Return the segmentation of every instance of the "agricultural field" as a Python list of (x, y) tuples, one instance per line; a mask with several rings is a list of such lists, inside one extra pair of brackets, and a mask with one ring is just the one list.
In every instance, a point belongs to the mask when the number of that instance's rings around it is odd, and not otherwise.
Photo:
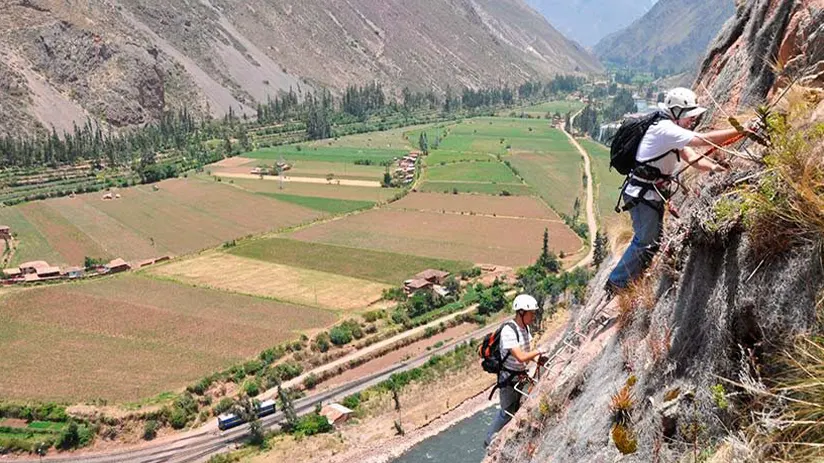
[(502, 195), (528, 196), (535, 193), (528, 185), (522, 184), (499, 184), (485, 183), (463, 182), (424, 182), (418, 190), (422, 192), (435, 193), (469, 194)]
[(385, 149), (396, 150), (404, 150), (417, 149), (417, 138), (412, 138), (411, 134), (416, 131), (432, 127), (432, 125), (420, 125), (399, 128), (383, 131), (372, 132), (345, 136), (334, 139), (320, 140), (307, 143), (306, 146), (317, 147)]
[(256, 179), (234, 179), (232, 185), (249, 192), (279, 195), (314, 197), (355, 201), (384, 202), (398, 195), (401, 191), (400, 189), (351, 186), (330, 184), (318, 184), (291, 182), (284, 182), (282, 189), (279, 182)]
[(408, 154), (409, 149), (390, 149), (343, 147), (334, 147), (319, 145), (286, 145), (269, 148), (265, 148), (242, 154), (243, 157), (270, 163), (279, 161), (282, 157), (288, 163), (294, 163), (300, 161), (314, 161), (353, 164), (357, 161), (368, 161), (378, 165), (382, 162), (389, 162), (394, 159)]
[(150, 269), (149, 274), (183, 283), (230, 291), (243, 294), (273, 298), (286, 302), (334, 310), (350, 311), (363, 309), (381, 300), (383, 290), (391, 287), (390, 285), (341, 275), (279, 264), (222, 253), (216, 252), (194, 258), (175, 262)]
[(387, 207), (401, 210), (435, 212), (449, 212), (465, 214), (490, 215), (504, 217), (514, 217), (544, 219), (560, 221), (560, 217), (535, 197), (507, 197), (479, 195), (462, 195), (427, 193), (411, 193), (402, 199), (391, 204)]
[(553, 101), (542, 103), (535, 105), (526, 106), (512, 110), (502, 110), (498, 115), (507, 115), (513, 112), (517, 114), (523, 113), (533, 117), (545, 117), (547, 113), (554, 115), (556, 112), (561, 114), (562, 118), (566, 113), (570, 112), (574, 113), (584, 107), (584, 103), (576, 100), (561, 100), (559, 101)]
[(544, 229), (550, 229), (550, 247), (556, 252), (573, 254), (582, 248), (582, 240), (563, 224), (556, 221), (537, 219), (516, 219), (448, 214), (433, 212), (409, 212), (384, 208), (309, 227), (290, 233), (285, 236), (298, 240), (424, 256), (515, 267), (533, 263), (540, 251)]
[(610, 159), (609, 149), (605, 146), (588, 139), (582, 139), (578, 141), (591, 157), (594, 181), (596, 188), (596, 200), (597, 212), (603, 221), (615, 216), (614, 208), (617, 202), (624, 179), (625, 178), (616, 172), (609, 169)]
[[(583, 194), (582, 163), (580, 155), (571, 145), (563, 132), (552, 127), (545, 120), (502, 118), (475, 118), (456, 124), (440, 127), (438, 133), (442, 138), (438, 150), (430, 150), (430, 154), (425, 160), (427, 166), (420, 192), (438, 192), (525, 195), (538, 194), (558, 212), (571, 213), (575, 199)], [(509, 164), (511, 168), (501, 163), (471, 162), (498, 158)], [(517, 178), (513, 171), (522, 177), (526, 184)]]
[(120, 257), (129, 260), (190, 253), (246, 235), (271, 231), (308, 222), (323, 216), (324, 212), (244, 191), (229, 184), (195, 178), (168, 180), (152, 186), (141, 186), (118, 190), (121, 199), (103, 200), (102, 193), (97, 193), (39, 201), (0, 210), (0, 223), (10, 225), (17, 236), (20, 251), (14, 255), (13, 264), (29, 260), (46, 260), (55, 265), (80, 265), (85, 257), (109, 258)]
[(304, 196), (273, 193), (260, 193), (262, 195), (310, 209), (335, 214), (341, 214), (374, 207), (375, 202), (369, 201), (361, 201), (337, 199), (318, 197)]
[(397, 286), (418, 272), (431, 268), (444, 270), (454, 273), (471, 268), (472, 264), (467, 261), (462, 262), (436, 258), (428, 258), (405, 254), (316, 243), (279, 238), (260, 238), (243, 242), (227, 251), (233, 255), (293, 267), (340, 275)]
[[(353, 163), (340, 162), (317, 161), (300, 159), (301, 160), (286, 160), (293, 167), (285, 172), (285, 176), (294, 177), (325, 178), (331, 174), (334, 178), (344, 179), (380, 181), (387, 167), (376, 164), (372, 165), (357, 165)], [(258, 167), (271, 168), (276, 161), (270, 161), (266, 162), (262, 160), (240, 157), (234, 157), (235, 162), (231, 163), (221, 162), (208, 166), (209, 172), (216, 175), (225, 174), (251, 174), (252, 169)]]
[(0, 370), (14, 373), (0, 376), (1, 399), (24, 400), (86, 401), (99, 398), (117, 402), (137, 400), (180, 388), (205, 375), (257, 355), (262, 350), (297, 337), (299, 332), (316, 330), (334, 323), (338, 317), (329, 311), (189, 286), (132, 275), (122, 275), (89, 282), (10, 291), (3, 294), (0, 306), (0, 349)]

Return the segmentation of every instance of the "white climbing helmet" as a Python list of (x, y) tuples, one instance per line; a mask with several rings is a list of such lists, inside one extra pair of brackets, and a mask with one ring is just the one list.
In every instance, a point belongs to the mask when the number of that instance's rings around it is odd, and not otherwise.
[(668, 92), (663, 103), (658, 103), (658, 107), (665, 115), (674, 120), (697, 117), (708, 110), (698, 105), (696, 93), (689, 89), (680, 87), (672, 89)]
[(516, 297), (513, 302), (513, 310), (517, 312), (518, 311), (538, 311), (538, 305), (537, 300), (533, 297), (529, 295), (525, 294), (521, 294)]

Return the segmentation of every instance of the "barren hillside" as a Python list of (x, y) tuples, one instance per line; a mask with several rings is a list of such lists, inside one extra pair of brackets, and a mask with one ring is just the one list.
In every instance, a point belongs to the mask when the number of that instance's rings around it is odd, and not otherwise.
[(6, 116), (0, 123), (0, 133), (54, 126), (58, 131), (71, 128), (72, 121), (91, 116), (117, 127), (144, 123), (155, 118), (163, 110), (186, 105), (201, 113), (223, 114), (231, 105), (237, 111), (249, 111), (257, 102), (288, 88), (303, 91), (321, 86), (339, 90), (350, 84), (364, 84), (377, 80), (393, 92), (407, 86), (417, 89), (475, 87), (517, 83), (562, 72), (588, 72), (600, 69), (596, 59), (553, 29), (544, 19), (521, 0), (469, 0), (403, 1), (351, 0), (330, 2), (318, 0), (202, 0), (198, 2), (147, 0), (0, 0), (0, 83), (0, 108)]
[(596, 55), (606, 63), (645, 69), (654, 68), (676, 72), (688, 71), (694, 75), (698, 64), (712, 38), (716, 36), (722, 26), (735, 12), (734, 0), (660, 0), (643, 16), (624, 29), (603, 38), (594, 48)]

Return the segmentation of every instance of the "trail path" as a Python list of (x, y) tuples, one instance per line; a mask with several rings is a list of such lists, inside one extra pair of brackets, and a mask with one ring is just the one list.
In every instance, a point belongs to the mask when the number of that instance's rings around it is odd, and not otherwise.
[[(588, 254), (580, 261), (569, 270), (572, 270), (590, 265), (593, 260), (597, 230), (597, 223), (594, 211), (594, 205), (593, 180), (590, 156), (570, 133), (563, 129), (570, 142), (579, 152), (584, 160), (585, 172), (587, 180), (586, 193), (586, 210), (589, 233), (590, 247)], [(572, 126), (576, 117), (581, 114), (582, 110), (570, 117), (570, 126)]]

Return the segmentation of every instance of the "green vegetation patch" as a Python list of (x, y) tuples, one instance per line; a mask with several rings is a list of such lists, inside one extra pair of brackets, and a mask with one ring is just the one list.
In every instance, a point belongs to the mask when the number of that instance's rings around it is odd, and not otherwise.
[(520, 184), (501, 184), (483, 183), (461, 182), (435, 182), (427, 181), (418, 189), (423, 192), (440, 193), (477, 193), (491, 195), (498, 195), (529, 196), (534, 193), (528, 185)]
[(473, 162), (452, 164), (443, 166), (436, 166), (428, 168), (426, 172), (426, 179), (429, 181), (449, 181), (458, 182), (462, 181), (486, 183), (519, 183), (519, 181), (507, 166), (491, 159), (490, 162)]
[(408, 150), (341, 147), (331, 147), (304, 145), (289, 145), (262, 149), (242, 154), (246, 157), (256, 159), (273, 160), (277, 161), (283, 158), (288, 162), (292, 160), (303, 160), (353, 163), (359, 160), (367, 160), (379, 164), (408, 154)]
[(624, 179), (624, 177), (614, 171), (610, 171), (609, 167), (610, 159), (609, 149), (605, 146), (590, 140), (579, 140), (579, 142), (589, 154), (592, 162), (592, 166), (596, 196), (598, 212), (602, 219), (615, 215), (614, 208), (617, 202)]
[(299, 241), (280, 238), (268, 238), (250, 241), (239, 245), (228, 252), (234, 255), (286, 265), (348, 276), (389, 284), (398, 284), (415, 274), (428, 268), (441, 269), (454, 273), (471, 268), (472, 263), (414, 256), (394, 253)]
[(275, 193), (258, 193), (260, 194), (274, 198), (278, 200), (287, 202), (315, 210), (337, 214), (350, 212), (373, 207), (375, 202), (368, 201), (346, 200), (307, 196), (303, 196)]
[(576, 198), (581, 197), (584, 190), (582, 158), (577, 152), (553, 153), (516, 153), (509, 161), (511, 165), (540, 196), (557, 211), (566, 214), (571, 214)]
[(425, 158), (425, 161), (428, 166), (435, 166), (441, 163), (451, 163), (473, 161), (485, 161), (494, 160), (495, 158), (490, 154), (479, 152), (466, 152), (450, 150), (440, 150), (430, 151), (429, 155)]

